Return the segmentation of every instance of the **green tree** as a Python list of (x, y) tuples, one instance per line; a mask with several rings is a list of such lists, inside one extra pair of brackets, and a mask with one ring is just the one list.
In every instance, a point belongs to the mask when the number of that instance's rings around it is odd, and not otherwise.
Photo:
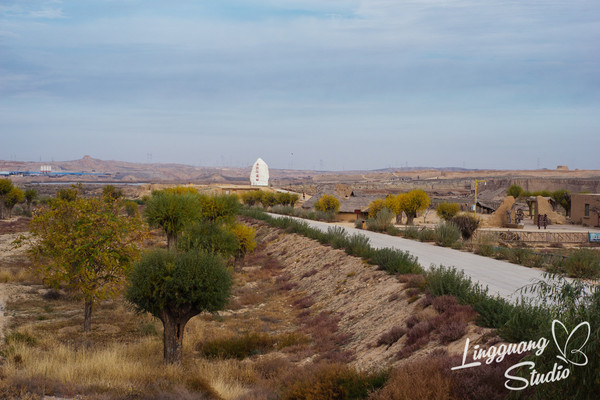
[(237, 196), (233, 195), (214, 195), (212, 196), (204, 195), (199, 196), (200, 212), (199, 218), (207, 220), (213, 223), (229, 223), (233, 221), (239, 210), (240, 204)]
[(31, 209), (33, 201), (37, 198), (38, 194), (36, 190), (31, 188), (25, 190), (25, 197), (29, 212), (31, 212)]
[(414, 220), (420, 212), (426, 210), (429, 205), (429, 197), (426, 192), (420, 189), (416, 189), (404, 194), (400, 194), (398, 200), (401, 208), (407, 216), (407, 225), (412, 225)]
[(326, 212), (331, 213), (338, 213), (341, 204), (339, 200), (335, 196), (327, 194), (323, 194), (317, 201), (314, 205), (314, 208), (318, 211)]
[(519, 185), (513, 184), (508, 188), (507, 193), (507, 195), (510, 196), (514, 197), (516, 199), (522, 195), (524, 194), (524, 190)]
[(114, 185), (106, 185), (103, 189), (102, 194), (103, 198), (104, 198), (108, 201), (113, 201), (119, 199), (123, 197), (123, 193), (121, 189), (117, 189)]
[(456, 215), (460, 212), (460, 208), (459, 204), (455, 203), (450, 203), (444, 202), (439, 204), (436, 208), (436, 212), (439, 217), (445, 221), (449, 221)]
[(225, 307), (231, 294), (232, 279), (230, 274), (219, 257), (205, 252), (190, 252), (176, 253), (157, 250), (146, 254), (135, 264), (129, 279), (129, 286), (126, 292), (126, 297), (136, 308), (138, 312), (148, 312), (162, 321), (164, 329), (163, 338), (164, 360), (166, 364), (182, 363), (184, 327), (191, 318), (205, 311), (215, 312)]
[(17, 187), (13, 187), (9, 193), (5, 195), (4, 200), (4, 206), (7, 212), (7, 216), (10, 218), (12, 215), (12, 211), (15, 205), (25, 200), (25, 194), (22, 190)]
[(569, 191), (565, 190), (557, 190), (552, 193), (551, 196), (556, 202), (558, 204), (565, 210), (567, 216), (570, 216), (571, 199)]
[(56, 194), (56, 198), (62, 200), (69, 201), (73, 201), (78, 197), (80, 193), (80, 189), (76, 187), (73, 187), (69, 189), (63, 188), (65, 189), (59, 189)]
[(13, 184), (11, 180), (7, 178), (2, 178), (4, 179), (0, 179), (0, 219), (4, 219), (4, 208), (5, 196), (9, 193), (10, 193), (13, 188)]
[(263, 191), (261, 198), (261, 202), (264, 208), (268, 208), (274, 206), (276, 203), (276, 197), (274, 193), (265, 191), (264, 193)]
[(253, 206), (257, 204), (262, 203), (262, 197), (264, 192), (261, 190), (251, 190), (253, 191), (248, 191), (244, 192), (241, 196), (241, 199), (244, 204), (249, 206)]
[(176, 249), (178, 236), (187, 224), (199, 219), (200, 215), (200, 202), (199, 195), (191, 193), (182, 193), (163, 191), (155, 191), (147, 201), (144, 211), (144, 215), (149, 225), (155, 228), (162, 228), (167, 236), (168, 249), (172, 250)]
[(202, 250), (211, 254), (218, 254), (225, 258), (235, 256), (238, 250), (239, 244), (236, 236), (232, 231), (221, 224), (216, 224), (206, 220), (199, 220), (187, 226), (183, 231), (177, 243), (177, 248), (181, 251), (185, 252)]
[(98, 301), (116, 296), (119, 292), (132, 262), (139, 253), (139, 244), (144, 236), (141, 219), (124, 216), (121, 212), (121, 203), (117, 201), (109, 202), (99, 198), (85, 198), (77, 196), (74, 200), (57, 199), (49, 203), (49, 207), (39, 211), (33, 218), (30, 225), (33, 246), (31, 252), (37, 267), (43, 274), (45, 283), (56, 288), (64, 287), (80, 298), (84, 300), (84, 332), (91, 330), (91, 317), (93, 304)]

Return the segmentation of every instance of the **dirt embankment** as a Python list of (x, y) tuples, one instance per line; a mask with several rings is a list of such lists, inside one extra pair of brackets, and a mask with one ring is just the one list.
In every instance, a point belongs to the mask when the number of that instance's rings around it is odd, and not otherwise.
[[(478, 327), (471, 323), (467, 327), (465, 336), (448, 344), (443, 345), (433, 336), (430, 342), (405, 360), (399, 360), (397, 355), (406, 345), (406, 336), (391, 345), (377, 345), (378, 339), (395, 327), (405, 327), (408, 319), (416, 317), (420, 322), (433, 318), (439, 313), (430, 306), (424, 306), (421, 300), (426, 296), (422, 293), (416, 294), (396, 277), (379, 270), (356, 257), (349, 256), (343, 251), (324, 246), (313, 240), (294, 234), (286, 234), (260, 223), (252, 223), (253, 227), (259, 231), (270, 230), (270, 240), (264, 243), (266, 253), (279, 260), (284, 267), (284, 273), (291, 274), (290, 281), (298, 285), (294, 290), (312, 300), (311, 312), (326, 311), (339, 318), (338, 326), (340, 331), (349, 336), (349, 341), (343, 348), (355, 356), (352, 364), (360, 370), (379, 368), (422, 357), (434, 350), (441, 347), (450, 352), (460, 354), (464, 349), (465, 338), (469, 337), (472, 343), (478, 343), (490, 338), (490, 330)], [(273, 231), (279, 234), (273, 235)]]

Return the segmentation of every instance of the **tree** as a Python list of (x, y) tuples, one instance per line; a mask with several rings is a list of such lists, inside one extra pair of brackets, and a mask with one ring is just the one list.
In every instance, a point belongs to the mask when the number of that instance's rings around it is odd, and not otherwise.
[(165, 364), (182, 363), (183, 337), (185, 326), (191, 318), (205, 311), (216, 312), (226, 305), (231, 292), (232, 279), (230, 274), (219, 257), (205, 252), (190, 252), (176, 253), (156, 250), (144, 255), (142, 259), (135, 264), (129, 279), (129, 286), (126, 292), (126, 298), (134, 305), (138, 312), (148, 312), (162, 321), (164, 329), (163, 338)]
[(276, 203), (276, 197), (274, 193), (266, 191), (262, 193), (261, 200), (260, 200), (264, 208), (268, 208), (274, 206)]
[(151, 227), (162, 228), (167, 236), (168, 249), (173, 250), (177, 247), (177, 238), (186, 225), (196, 220), (200, 217), (200, 202), (199, 195), (191, 193), (181, 193), (165, 191), (155, 191), (148, 200), (144, 212), (145, 217)]
[(50, 286), (58, 288), (62, 286), (84, 300), (84, 332), (91, 330), (91, 317), (93, 304), (98, 301), (116, 296), (130, 268), (132, 262), (139, 254), (139, 244), (144, 236), (141, 219), (127, 217), (121, 213), (121, 203), (117, 201), (108, 202), (99, 198), (85, 198), (77, 196), (75, 200), (56, 199), (34, 216), (30, 225), (33, 246), (31, 252), (37, 266), (44, 276), (44, 281)]
[(524, 194), (524, 190), (519, 185), (513, 184), (508, 188), (507, 192), (507, 196), (511, 196), (516, 199), (522, 195)]
[(246, 254), (255, 250), (256, 246), (255, 236), (255, 232), (253, 228), (240, 224), (236, 224), (231, 228), (231, 232), (235, 235), (238, 244), (235, 255), (236, 260), (243, 259)]
[(70, 189), (59, 189), (56, 194), (56, 198), (59, 199), (67, 201), (74, 201), (79, 195), (79, 188), (75, 187), (74, 187)]
[(369, 204), (368, 213), (369, 218), (376, 218), (377, 214), (384, 208), (386, 208), (386, 204), (384, 199), (375, 199)]
[(233, 195), (214, 195), (212, 196), (202, 195), (199, 197), (200, 211), (199, 218), (207, 220), (213, 223), (228, 223), (233, 221), (240, 208), (240, 204), (237, 196)]
[(331, 213), (338, 213), (341, 204), (339, 200), (335, 196), (327, 194), (323, 194), (317, 201), (314, 205), (314, 208), (318, 211), (326, 212)]
[(219, 254), (226, 258), (237, 254), (239, 244), (236, 235), (230, 230), (226, 229), (223, 225), (212, 223), (206, 220), (199, 220), (187, 226), (182, 232), (177, 244), (177, 248), (181, 251), (185, 252), (201, 250), (211, 254)]
[(4, 208), (5, 196), (9, 193), (10, 193), (13, 188), (13, 184), (11, 180), (7, 178), (2, 178), (4, 179), (0, 179), (0, 219), (4, 219)]
[(412, 225), (414, 218), (416, 218), (419, 212), (424, 211), (428, 207), (429, 203), (429, 198), (425, 191), (418, 189), (416, 189), (404, 194), (399, 195), (399, 200), (401, 208), (407, 216), (407, 225)]
[(121, 189), (117, 189), (114, 185), (106, 185), (103, 189), (102, 194), (103, 198), (104, 198), (108, 201), (113, 201), (123, 197), (123, 193)]
[(20, 189), (14, 186), (9, 193), (5, 195), (4, 200), (4, 206), (7, 212), (9, 219), (12, 215), (12, 211), (15, 205), (25, 200), (25, 193)]
[(553, 192), (551, 196), (556, 202), (558, 204), (565, 210), (567, 216), (570, 216), (571, 199), (569, 191), (565, 190), (557, 190)]
[(37, 191), (34, 189), (26, 189), (25, 192), (25, 197), (29, 212), (31, 212), (31, 207), (33, 202), (37, 197)]
[(251, 191), (247, 191), (242, 194), (241, 197), (243, 203), (249, 206), (254, 206), (255, 204), (262, 203), (262, 197), (264, 192), (261, 190), (255, 190)]
[(459, 204), (455, 203), (449, 203), (445, 202), (439, 204), (436, 208), (436, 212), (439, 217), (445, 221), (449, 221), (456, 215), (460, 212), (460, 208)]

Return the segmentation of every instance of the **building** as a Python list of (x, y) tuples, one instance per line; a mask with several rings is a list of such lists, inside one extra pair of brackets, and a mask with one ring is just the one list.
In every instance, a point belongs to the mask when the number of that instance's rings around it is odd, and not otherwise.
[(574, 223), (589, 226), (600, 227), (600, 194), (571, 194), (571, 218)]
[(269, 174), (268, 165), (259, 157), (254, 164), (251, 171), (250, 176), (250, 184), (253, 186), (260, 186), (269, 187)]

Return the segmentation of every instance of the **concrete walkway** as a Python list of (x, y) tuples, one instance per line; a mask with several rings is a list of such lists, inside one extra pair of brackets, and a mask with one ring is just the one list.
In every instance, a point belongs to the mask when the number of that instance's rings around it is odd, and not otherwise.
[[(470, 253), (437, 246), (430, 244), (374, 232), (346, 227), (342, 227), (351, 235), (357, 233), (367, 236), (372, 247), (377, 248), (389, 247), (407, 251), (418, 258), (418, 262), (425, 268), (442, 265), (449, 267), (454, 267), (465, 272), (473, 281), (488, 287), (490, 294), (497, 294), (509, 300), (515, 301), (521, 296), (519, 289), (543, 279), (542, 271)], [(325, 231), (334, 224), (296, 218), (306, 222), (312, 227)], [(285, 217), (277, 214), (268, 214), (274, 217)]]

